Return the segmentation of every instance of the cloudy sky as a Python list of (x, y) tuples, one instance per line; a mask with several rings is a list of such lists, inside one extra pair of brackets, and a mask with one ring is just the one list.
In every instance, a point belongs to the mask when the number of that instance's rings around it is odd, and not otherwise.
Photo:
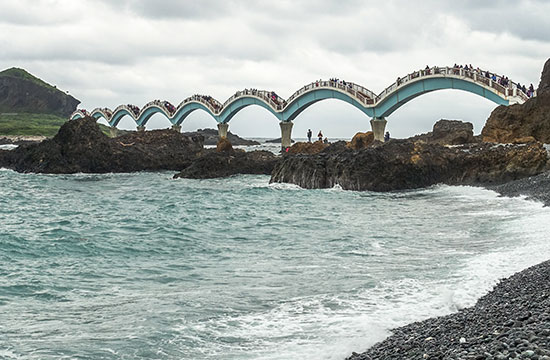
[[(286, 98), (303, 85), (316, 79), (336, 77), (358, 83), (378, 93), (400, 76), (429, 65), (472, 64), (507, 76), (516, 81), (537, 86), (544, 61), (550, 57), (550, 0), (523, 0), (461, 1), (431, 0), (414, 1), (326, 0), (257, 0), (0, 0), (0, 68), (21, 67), (81, 100), (83, 108), (110, 107), (130, 103), (140, 106), (153, 99), (166, 99), (175, 104), (194, 93), (209, 94), (223, 102), (237, 90), (251, 87), (275, 91)], [(460, 119), (473, 122), (478, 133), (495, 105), (486, 99), (459, 91), (447, 90), (424, 95), (408, 103), (388, 118), (388, 129), (394, 137), (403, 137), (430, 130), (434, 122), (441, 118)], [(328, 100), (312, 106), (295, 120), (293, 136), (305, 136), (306, 128), (321, 129), (329, 137), (349, 137), (358, 131), (370, 130), (369, 119), (354, 107), (336, 100)], [(241, 111), (230, 123), (230, 130), (244, 136), (278, 137), (280, 132), (277, 120), (263, 108), (252, 106)], [(215, 121), (204, 112), (196, 111), (184, 121), (184, 130), (215, 126)], [(148, 128), (169, 127), (169, 121), (157, 114), (148, 124)], [(119, 126), (134, 129), (132, 120), (125, 118)]]

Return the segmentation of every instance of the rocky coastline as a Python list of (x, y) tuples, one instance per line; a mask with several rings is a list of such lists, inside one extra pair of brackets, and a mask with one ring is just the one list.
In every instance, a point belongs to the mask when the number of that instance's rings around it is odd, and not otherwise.
[[(212, 146), (217, 144), (219, 136), (218, 131), (214, 129), (198, 129), (197, 131), (191, 132), (184, 132), (183, 135), (191, 137), (196, 136), (202, 136), (204, 139), (203, 144), (206, 145)], [(260, 142), (252, 140), (248, 140), (240, 137), (239, 136), (228, 131), (227, 135), (227, 139), (231, 142), (232, 145), (239, 146), (249, 146), (260, 145)]]
[(346, 360), (403, 359), (434, 359), (457, 360), (475, 359), (482, 360), (527, 359), (550, 360), (550, 260), (522, 271), (502, 281), (472, 307), (459, 310), (457, 313), (410, 324), (393, 330), (393, 334), (385, 340), (375, 345), (362, 354), (353, 354)]

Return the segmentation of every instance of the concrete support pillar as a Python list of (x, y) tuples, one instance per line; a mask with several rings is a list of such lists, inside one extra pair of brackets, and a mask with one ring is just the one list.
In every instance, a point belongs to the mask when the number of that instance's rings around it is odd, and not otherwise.
[(173, 124), (175, 125), (172, 125), (171, 129), (176, 131), (177, 132), (181, 132), (181, 125)]
[(280, 122), (281, 134), (281, 146), (283, 150), (291, 146), (291, 138), (293, 123), (290, 121), (286, 122), (282, 121)]
[(110, 133), (110, 137), (112, 137), (113, 138), (118, 136), (118, 130), (115, 126), (111, 126), (109, 129)]
[(219, 138), (227, 138), (228, 129), (229, 125), (228, 123), (218, 123), (218, 130)]
[(372, 130), (374, 135), (374, 139), (378, 141), (384, 142), (385, 126), (386, 128), (387, 120), (384, 118), (379, 118), (375, 117), (370, 121)]
[(145, 126), (137, 126), (137, 131), (140, 132), (145, 131)]

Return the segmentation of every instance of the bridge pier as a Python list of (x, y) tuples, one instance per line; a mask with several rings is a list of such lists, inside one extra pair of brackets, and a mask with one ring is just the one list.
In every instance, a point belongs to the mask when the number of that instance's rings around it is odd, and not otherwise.
[(218, 123), (218, 130), (219, 138), (227, 138), (228, 129), (229, 125), (228, 123)]
[(378, 141), (384, 142), (385, 126), (386, 128), (387, 120), (384, 118), (379, 118), (375, 117), (370, 121), (372, 130), (374, 135), (374, 139)]
[(111, 137), (113, 138), (118, 136), (118, 130), (115, 126), (112, 126), (109, 128), (110, 136)]
[(179, 133), (180, 131), (181, 133), (181, 125), (173, 124), (175, 125), (172, 125), (171, 129), (174, 130)]
[(137, 131), (140, 132), (144, 132), (146, 128), (144, 127), (146, 126), (139, 125), (141, 126), (137, 126)]
[(291, 136), (293, 124), (290, 120), (286, 122), (282, 121), (280, 122), (281, 134), (281, 146), (283, 150), (291, 146)]

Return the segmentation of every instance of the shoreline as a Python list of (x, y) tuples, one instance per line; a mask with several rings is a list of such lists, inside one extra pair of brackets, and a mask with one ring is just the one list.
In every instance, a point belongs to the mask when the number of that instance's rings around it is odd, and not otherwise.
[(550, 259), (537, 265), (532, 266), (502, 280), (488, 293), (479, 299), (474, 306), (462, 309), (455, 313), (445, 316), (430, 318), (424, 321), (416, 322), (391, 330), (392, 335), (360, 354), (354, 352), (347, 360), (406, 359), (506, 359), (523, 358), (545, 360), (550, 360)]
[[(345, 360), (405, 359), (485, 359), (489, 360), (524, 359), (550, 360), (550, 259), (527, 268), (499, 281), (497, 285), (485, 295), (478, 299), (475, 305), (445, 316), (434, 317), (390, 330), (392, 334), (382, 341), (375, 344), (362, 353), (354, 352)], [(550, 170), (537, 175), (499, 185), (482, 187), (507, 197), (525, 196), (527, 200), (536, 201), (550, 207)]]

